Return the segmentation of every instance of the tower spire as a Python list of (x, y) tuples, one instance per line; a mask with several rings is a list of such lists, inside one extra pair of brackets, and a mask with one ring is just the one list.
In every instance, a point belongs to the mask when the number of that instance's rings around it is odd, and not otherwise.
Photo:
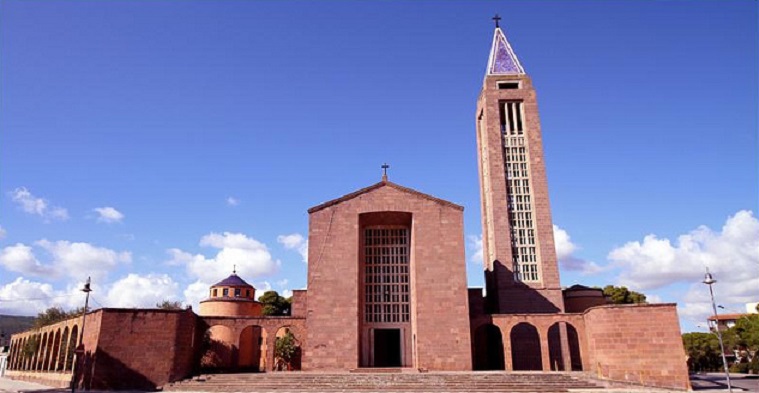
[(486, 75), (521, 74), (526, 74), (512, 48), (509, 43), (499, 24), (501, 17), (497, 14), (492, 18), (495, 22), (495, 28), (486, 73)]

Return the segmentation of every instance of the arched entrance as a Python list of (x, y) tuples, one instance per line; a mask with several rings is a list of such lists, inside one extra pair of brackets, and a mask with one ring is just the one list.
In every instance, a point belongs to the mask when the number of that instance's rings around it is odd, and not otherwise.
[[(576, 328), (567, 322), (556, 322), (549, 328), (548, 333), (549, 358), (552, 371), (563, 371), (567, 370), (576, 371), (582, 371), (582, 362), (578, 334)], [(562, 330), (563, 324), (566, 329), (567, 347), (569, 358), (566, 358), (565, 350), (561, 342)], [(570, 365), (566, 364), (565, 360), (570, 360)]]
[(237, 347), (233, 344), (237, 341), (229, 327), (221, 325), (216, 325), (209, 328), (205, 333), (203, 341), (203, 354), (201, 358), (201, 368), (207, 370), (221, 370), (233, 368), (236, 363)]
[(560, 323), (556, 322), (548, 329), (548, 342), (550, 366), (551, 371), (564, 371), (565, 369), (564, 360), (561, 342), (561, 334)]
[[(274, 359), (275, 363), (273, 366), (274, 370), (280, 371), (289, 370), (300, 370), (301, 368), (302, 353), (298, 339), (291, 330), (289, 326), (279, 327), (276, 333), (275, 338)], [(289, 359), (284, 358), (280, 355), (289, 356)]]
[(505, 370), (504, 348), (502, 336), (500, 329), (496, 326), (492, 324), (486, 324), (476, 329), (474, 337), (474, 348), (473, 363), (475, 370)]
[(542, 371), (542, 359), (539, 335), (537, 329), (532, 325), (526, 322), (522, 322), (513, 327), (510, 334), (510, 338), (512, 353), (512, 360), (513, 370), (531, 370)]
[(265, 329), (259, 326), (255, 325), (245, 327), (240, 334), (239, 341), (239, 349), (238, 366), (240, 370), (255, 371), (265, 371), (266, 362)]
[(580, 348), (578, 333), (575, 327), (567, 322), (567, 332), (568, 344), (570, 353), (571, 365), (571, 371), (582, 371), (583, 369)]

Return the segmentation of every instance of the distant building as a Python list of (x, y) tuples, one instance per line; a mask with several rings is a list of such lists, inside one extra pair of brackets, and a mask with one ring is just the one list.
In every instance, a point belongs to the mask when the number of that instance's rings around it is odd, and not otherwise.
[(713, 331), (717, 329), (724, 331), (735, 326), (737, 320), (745, 316), (751, 315), (749, 314), (731, 313), (733, 314), (721, 314), (714, 316), (714, 315), (707, 318), (708, 325), (710, 330)]
[[(294, 291), (291, 316), (263, 316), (261, 304), (255, 300), (255, 289), (235, 274), (210, 287), (208, 299), (201, 302), (198, 316), (191, 310), (102, 309), (87, 314), (83, 338), (79, 338), (82, 321), (78, 318), (12, 336), (9, 377), (51, 381), (63, 386), (71, 382), (89, 389), (154, 388), (202, 370), (271, 371), (275, 366), (274, 350), (278, 337), (292, 333), (302, 349), (302, 370), (346, 371), (379, 368), (443, 371), (484, 370), (583, 371), (596, 377), (665, 388), (686, 389), (690, 387), (675, 304), (608, 305), (601, 291), (579, 285), (562, 290), (554, 242), (536, 92), (531, 81), (500, 28), (496, 27), (475, 115), (481, 197), (484, 272), (487, 297), (483, 297), (481, 288), (467, 288), (462, 206), (391, 182), (385, 173), (381, 181), (309, 209), (308, 291)], [(569, 78), (592, 78), (591, 74)]]

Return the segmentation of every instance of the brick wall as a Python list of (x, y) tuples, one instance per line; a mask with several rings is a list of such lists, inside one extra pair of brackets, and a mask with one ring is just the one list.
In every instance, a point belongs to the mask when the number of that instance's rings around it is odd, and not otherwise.
[(291, 309), (291, 316), (295, 318), (301, 318), (306, 316), (307, 310), (307, 290), (293, 290)]
[[(196, 348), (199, 343), (196, 338), (196, 315), (190, 311), (123, 309), (103, 309), (98, 312), (100, 316), (100, 326), (90, 326), (89, 319), (85, 332), (85, 346), (88, 352), (84, 360), (85, 365), (84, 386), (90, 389), (154, 389), (168, 382), (181, 379), (190, 375), (193, 370)], [(92, 352), (88, 344), (88, 332), (99, 332), (96, 349)]]
[(690, 389), (686, 361), (675, 304), (653, 304), (651, 305), (608, 305), (589, 309), (584, 315), (588, 347), (588, 361), (592, 375), (602, 379), (616, 380), (651, 386), (676, 389)]

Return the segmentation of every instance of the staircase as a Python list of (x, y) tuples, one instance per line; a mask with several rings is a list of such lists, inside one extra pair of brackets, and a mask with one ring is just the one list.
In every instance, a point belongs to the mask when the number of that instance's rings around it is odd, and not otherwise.
[(454, 392), (522, 392), (556, 393), (590, 389), (594, 390), (604, 388), (578, 375), (567, 373), (524, 373), (484, 372), (416, 373), (402, 372), (364, 373), (358, 372), (342, 373), (278, 372), (274, 373), (240, 374), (213, 374), (197, 376), (187, 380), (172, 383), (163, 387), (163, 391), (188, 392), (379, 392), (432, 392), (437, 393)]

